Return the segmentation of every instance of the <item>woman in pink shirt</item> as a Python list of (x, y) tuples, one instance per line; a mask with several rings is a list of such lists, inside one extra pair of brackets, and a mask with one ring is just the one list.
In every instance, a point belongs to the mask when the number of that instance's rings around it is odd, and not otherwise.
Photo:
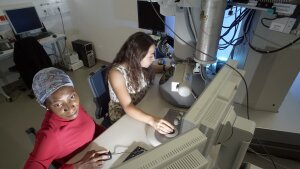
[(72, 81), (66, 73), (59, 69), (51, 67), (40, 71), (34, 76), (33, 81), (32, 88), (39, 104), (47, 109), (42, 125), (37, 133), (34, 148), (25, 164), (24, 169), (47, 169), (52, 162), (56, 167), (64, 169), (80, 169), (97, 167), (101, 167), (104, 161), (110, 158), (110, 157), (104, 153), (108, 153), (108, 150), (95, 150), (87, 152), (85, 156), (79, 161), (73, 164), (66, 164), (66, 162), (79, 152), (85, 148), (91, 141), (105, 130), (103, 127), (97, 125), (94, 121), (80, 105), (79, 98), (74, 88)]

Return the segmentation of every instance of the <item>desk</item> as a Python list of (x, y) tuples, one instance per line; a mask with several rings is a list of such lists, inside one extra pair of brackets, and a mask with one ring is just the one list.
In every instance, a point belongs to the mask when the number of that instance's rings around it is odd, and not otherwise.
[(38, 40), (41, 45), (45, 46), (49, 44), (52, 45), (52, 48), (56, 55), (62, 60), (59, 60), (63, 62), (62, 56), (63, 48), (62, 50), (60, 43), (59, 45), (59, 41), (65, 38), (65, 35), (63, 34), (56, 34), (56, 37), (48, 36), (50, 37), (43, 38)]
[[(59, 48), (58, 49), (58, 56), (61, 56), (62, 52), (62, 49), (58, 42), (60, 40), (65, 38), (65, 35), (63, 34), (55, 34), (58, 36), (56, 37), (55, 38), (51, 36), (43, 38), (38, 40), (40, 44), (44, 46), (45, 45), (49, 44), (53, 45), (53, 49)], [(13, 56), (13, 51), (15, 50), (11, 49), (10, 50), (2, 51), (4, 53), (0, 54), (0, 61), (8, 58)]]
[(13, 49), (8, 49), (10, 50), (1, 51), (4, 52), (0, 54), (0, 62), (4, 64), (2, 66), (1, 64), (0, 75), (1, 80), (0, 85), (0, 94), (1, 94), (5, 97), (7, 101), (12, 101), (10, 96), (8, 96), (5, 92), (2, 87), (3, 86), (6, 84), (10, 83), (10, 79), (9, 81), (7, 77), (6, 79), (6, 74), (7, 74), (5, 70), (5, 69), (8, 70), (9, 66), (5, 64), (10, 61), (6, 61), (11, 58), (12, 58), (13, 54)]
[(4, 52), (0, 54), (0, 61), (6, 59), (10, 57), (12, 57), (13, 51), (13, 49), (8, 49), (10, 50), (1, 51)]
[[(71, 159), (68, 163), (73, 163), (80, 160), (86, 152), (93, 149), (98, 150), (104, 147), (108, 149), (113, 153), (128, 151), (132, 151), (137, 145), (141, 145), (147, 148), (151, 148), (152, 147), (147, 139), (146, 131), (149, 126), (132, 118), (127, 115), (125, 115), (115, 123), (102, 134), (98, 137), (84, 150)], [(162, 117), (166, 114), (169, 108), (175, 108), (162, 99), (159, 93), (159, 87), (158, 82), (161, 75), (156, 75), (155, 79), (154, 84), (149, 90), (146, 95), (143, 99), (137, 106), (142, 109), (146, 112), (150, 114)], [(105, 162), (103, 169), (107, 169), (111, 167), (121, 163), (129, 154), (125, 153), (123, 154), (117, 154), (113, 155), (111, 160)]]
[[(61, 46), (59, 45), (59, 41), (65, 38), (65, 35), (63, 34), (55, 34), (58, 36), (55, 38), (51, 36), (38, 40), (40, 44), (44, 46), (49, 44), (52, 45), (52, 50), (56, 53), (54, 54), (60, 58), (62, 58), (62, 51), (63, 53)], [(1, 94), (9, 101), (11, 101), (11, 97), (6, 94), (2, 87), (3, 86), (11, 82), (11, 80), (8, 80), (5, 75), (6, 73), (3, 72), (3, 70), (0, 70), (0, 77), (4, 84), (0, 83), (0, 94)], [(9, 49), (11, 50), (1, 51), (4, 53), (0, 54), (0, 62), (5, 62), (3, 61), (9, 59), (13, 58), (13, 55), (14, 49)], [(8, 69), (8, 67), (13, 66), (13, 64), (11, 65), (5, 65), (6, 69)], [(63, 61), (63, 59), (59, 59), (62, 61)], [(14, 78), (13, 80), (18, 80)]]

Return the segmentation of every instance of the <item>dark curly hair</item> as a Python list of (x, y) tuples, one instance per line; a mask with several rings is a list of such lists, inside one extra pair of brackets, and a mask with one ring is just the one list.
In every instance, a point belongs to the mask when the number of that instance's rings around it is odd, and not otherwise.
[(151, 65), (149, 68), (142, 68), (140, 63), (141, 61), (146, 55), (149, 49), (152, 45), (156, 45), (156, 43), (152, 37), (143, 32), (137, 32), (133, 34), (128, 38), (120, 49), (112, 63), (109, 67), (107, 72), (108, 72), (115, 66), (121, 64), (126, 63), (128, 72), (129, 79), (129, 83), (132, 84), (133, 88), (136, 90), (140, 84), (138, 83), (140, 83), (139, 79), (141, 78), (141, 74), (142, 72), (146, 80), (150, 83), (151, 83), (154, 76), (154, 72)]

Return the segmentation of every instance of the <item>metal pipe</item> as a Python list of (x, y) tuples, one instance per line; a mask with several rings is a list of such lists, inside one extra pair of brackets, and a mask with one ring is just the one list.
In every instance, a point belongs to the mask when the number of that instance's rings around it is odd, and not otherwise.
[(201, 3), (200, 25), (200, 27), (198, 35), (197, 50), (196, 51), (194, 60), (199, 63), (202, 64), (211, 64), (215, 62), (216, 60), (216, 54), (218, 49), (218, 45), (220, 37), (223, 21), (226, 5), (226, 0), (203, 0)]

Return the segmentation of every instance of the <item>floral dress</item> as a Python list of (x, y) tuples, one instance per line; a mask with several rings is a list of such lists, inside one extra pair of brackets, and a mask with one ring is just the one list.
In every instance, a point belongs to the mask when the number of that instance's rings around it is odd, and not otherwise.
[[(132, 103), (135, 105), (139, 103), (145, 95), (148, 89), (149, 89), (150, 83), (146, 81), (143, 74), (141, 74), (140, 84), (140, 85), (136, 91), (129, 82), (128, 72), (126, 68), (125, 67), (121, 65), (118, 65), (113, 68), (117, 70), (123, 75), (123, 76), (125, 80), (125, 84), (128, 92), (132, 100)], [(119, 102), (119, 100), (116, 95), (114, 91), (112, 89), (111, 85), (108, 80), (109, 92), (110, 96), (109, 109), (109, 114), (111, 122), (113, 123), (122, 117), (125, 113), (125, 112)]]

